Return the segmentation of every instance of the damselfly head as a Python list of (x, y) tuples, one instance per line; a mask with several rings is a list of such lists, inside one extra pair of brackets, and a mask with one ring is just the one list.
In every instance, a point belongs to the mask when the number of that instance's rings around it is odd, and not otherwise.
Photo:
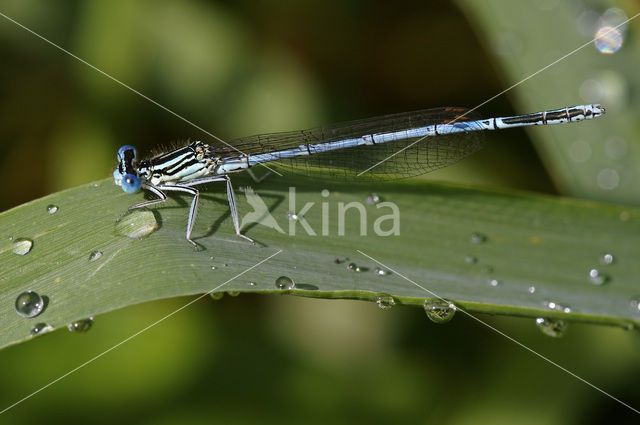
[(116, 169), (113, 173), (115, 184), (122, 187), (123, 191), (127, 193), (134, 193), (140, 190), (141, 186), (141, 182), (136, 173), (133, 163), (137, 155), (136, 150), (133, 146), (125, 145), (120, 148), (117, 153), (118, 165)]

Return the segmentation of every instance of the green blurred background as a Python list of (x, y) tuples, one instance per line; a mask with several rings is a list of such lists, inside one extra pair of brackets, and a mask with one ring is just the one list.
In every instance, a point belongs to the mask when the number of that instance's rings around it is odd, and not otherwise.
[[(263, 132), (299, 129), (338, 121), (440, 106), (476, 106), (591, 39), (603, 13), (631, 16), (638, 12), (637, 2), (575, 1), (473, 1), (265, 1), (80, 1), (4, 0), (0, 11), (224, 140)], [(634, 419), (636, 414), (472, 320), (460, 316), (444, 327), (430, 323), (419, 309), (396, 308), (384, 313), (371, 303), (243, 296), (201, 301), (0, 416), (0, 423), (110, 423), (121, 421), (147, 424), (198, 423), (384, 423), (591, 423)], [(111, 175), (117, 147), (132, 143), (143, 154), (162, 142), (210, 137), (0, 16), (0, 172), (0, 211), (58, 190)], [(608, 115), (596, 122), (577, 125), (494, 132), (486, 149), (468, 160), (423, 178), (565, 195), (638, 206), (640, 157), (638, 109), (638, 23), (632, 21), (621, 33), (625, 40), (620, 52), (605, 56), (591, 45), (478, 110), (481, 116), (513, 114), (601, 101), (607, 108)], [(188, 302), (185, 298), (135, 306), (98, 317), (93, 329), (85, 335), (56, 332), (0, 352), (0, 410)], [(488, 322), (633, 406), (640, 407), (640, 393), (635, 379), (640, 371), (638, 336), (618, 329), (575, 324), (561, 341), (544, 337), (528, 319), (482, 317)]]

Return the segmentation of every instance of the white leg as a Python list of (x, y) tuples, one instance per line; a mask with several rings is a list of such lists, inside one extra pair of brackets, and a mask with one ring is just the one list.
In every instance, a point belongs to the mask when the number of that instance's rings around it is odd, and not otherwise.
[(188, 219), (186, 235), (186, 239), (193, 245), (196, 250), (198, 249), (198, 245), (191, 239), (191, 235), (192, 231), (195, 221), (197, 211), (197, 207), (199, 199), (199, 190), (189, 187), (174, 185), (176, 186), (171, 186), (158, 186), (157, 189), (162, 189), (166, 191), (176, 191), (188, 193), (192, 195), (193, 197), (189, 212)]
[(231, 179), (227, 176), (225, 176), (227, 183), (227, 192), (233, 224), (237, 235), (242, 238), (250, 242), (255, 245), (254, 240), (244, 235), (240, 232), (238, 216), (237, 207), (235, 198), (235, 194), (231, 183)]
[[(207, 183), (225, 181), (227, 182), (227, 192), (231, 215), (235, 230), (238, 236), (254, 244), (255, 244), (254, 240), (242, 234), (239, 228), (239, 222), (234, 190), (233, 189), (230, 178), (226, 175), (214, 176), (195, 180), (190, 182), (180, 183), (177, 186), (161, 187), (166, 190), (178, 190), (176, 189), (169, 189), (169, 187), (173, 188), (177, 187), (184, 188), (190, 188), (193, 186)], [(195, 212), (193, 215), (195, 221)], [(191, 221), (191, 227), (194, 225)]]

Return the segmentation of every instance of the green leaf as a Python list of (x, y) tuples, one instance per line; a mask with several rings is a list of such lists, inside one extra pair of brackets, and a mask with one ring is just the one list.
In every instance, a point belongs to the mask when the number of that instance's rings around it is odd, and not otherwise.
[[(31, 327), (40, 322), (57, 329), (82, 318), (150, 300), (215, 291), (287, 294), (323, 298), (350, 298), (374, 301), (383, 293), (393, 296), (395, 303), (422, 306), (426, 298), (444, 297), (466, 311), (537, 317), (541, 316), (630, 327), (639, 323), (640, 313), (630, 302), (639, 294), (640, 250), (636, 237), (640, 230), (640, 211), (632, 208), (515, 192), (502, 192), (418, 181), (371, 186), (325, 185), (319, 182), (271, 178), (254, 188), (257, 198), (239, 187), (244, 177), (235, 179), (241, 220), (263, 201), (281, 232), (259, 223), (246, 224), (243, 231), (257, 242), (254, 246), (235, 235), (222, 185), (203, 190), (193, 237), (202, 247), (197, 253), (185, 239), (189, 197), (175, 196), (158, 208), (129, 215), (115, 222), (127, 207), (144, 199), (143, 194), (127, 195), (109, 179), (52, 194), (0, 214), (0, 256), (1, 326), (0, 347), (29, 339)], [(14, 311), (15, 297), (29, 289), (49, 298), (44, 312), (35, 318), (23, 318)], [(399, 212), (399, 235), (382, 236), (376, 233), (392, 229), (391, 205), (396, 205)], [(21, 237), (34, 241), (31, 250), (23, 256), (13, 253), (14, 243)], [(285, 275), (297, 284), (293, 290), (276, 289), (276, 280)], [(147, 236), (139, 239), (121, 235), (140, 223)], [(589, 270), (595, 268), (607, 277), (599, 286), (590, 282)], [(379, 265), (367, 255), (395, 271), (381, 276), (374, 271)], [(367, 204), (367, 195), (375, 190), (383, 200), (378, 204)], [(570, 313), (548, 308), (547, 300), (571, 309)], [(340, 205), (355, 204), (345, 212), (341, 235)], [(600, 263), (605, 253), (613, 255), (613, 264)], [(286, 220), (288, 210), (299, 213), (298, 220)], [(257, 267), (248, 269), (279, 251), (283, 251)], [(56, 213), (48, 213), (49, 204), (58, 206)], [(361, 271), (347, 268), (352, 261)], [(302, 215), (306, 203), (314, 203)], [(304, 224), (317, 235), (308, 234)]]
[[(563, 193), (589, 199), (638, 205), (640, 186), (636, 184), (640, 161), (640, 151), (634, 143), (640, 135), (640, 128), (637, 124), (640, 99), (631, 95), (640, 85), (640, 76), (636, 71), (637, 58), (640, 51), (637, 32), (622, 29), (623, 47), (614, 55), (601, 54), (592, 43), (597, 28), (581, 15), (570, 2), (559, 2), (550, 7), (539, 2), (519, 2), (458, 0), (458, 4), (478, 32), (480, 40), (493, 57), (507, 87), (517, 84), (507, 95), (520, 113), (567, 106), (582, 103), (602, 103), (608, 113), (594, 126), (550, 126), (543, 130), (527, 128), (552, 179)], [(598, 14), (607, 9), (603, 6), (592, 10)]]

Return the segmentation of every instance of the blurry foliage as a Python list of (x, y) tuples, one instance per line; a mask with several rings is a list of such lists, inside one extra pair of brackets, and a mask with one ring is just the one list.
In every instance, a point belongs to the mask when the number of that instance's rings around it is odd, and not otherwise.
[[(78, 1), (6, 0), (1, 11), (225, 140), (258, 132), (294, 129), (387, 113), (447, 105), (474, 106), (589, 39), (576, 35), (575, 20), (582, 8), (601, 12), (610, 2), (526, 2), (517, 4), (459, 1), (460, 11), (446, 1), (218, 1)], [(424, 422), (469, 423), (584, 423), (627, 418), (623, 407), (472, 321), (459, 318), (441, 328), (426, 321), (422, 310), (397, 308), (383, 314), (373, 304), (245, 296), (196, 304), (6, 413), (2, 423), (111, 423), (124, 420), (141, 423), (277, 422), (282, 423)], [(142, 153), (170, 140), (209, 137), (0, 17), (0, 169), (2, 210), (54, 191), (111, 175), (118, 145), (135, 144)], [(560, 191), (587, 198), (637, 203), (637, 92), (637, 23), (631, 23), (628, 42), (618, 54), (604, 57), (591, 47), (480, 109), (483, 116), (526, 112), (581, 103), (576, 71), (582, 79), (611, 68), (627, 77), (628, 104), (589, 127), (544, 128), (493, 133), (488, 149), (463, 163), (426, 177), (548, 192)], [(182, 300), (168, 300), (99, 316), (88, 335), (74, 335), (58, 332), (0, 352), (2, 409), (183, 304)], [(490, 319), (495, 326), (638, 408), (640, 398), (634, 378), (638, 371), (638, 338), (621, 330), (577, 325), (560, 341), (544, 339), (528, 320)], [(527, 61), (495, 57), (490, 46), (505, 21), (526, 36)], [(595, 167), (561, 162), (576, 137), (590, 137)], [(612, 167), (625, 174), (623, 193), (602, 191), (592, 179), (599, 167)], [(603, 138), (623, 134), (630, 146), (622, 162), (602, 154)], [(545, 169), (526, 137), (533, 137), (546, 165)], [(618, 6), (632, 9), (632, 1)]]

